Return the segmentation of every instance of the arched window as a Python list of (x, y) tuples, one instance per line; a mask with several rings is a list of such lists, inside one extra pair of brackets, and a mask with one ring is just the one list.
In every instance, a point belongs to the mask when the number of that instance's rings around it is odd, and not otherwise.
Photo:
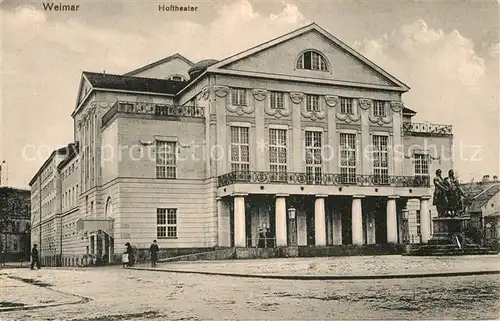
[(166, 79), (170, 80), (181, 81), (186, 81), (185, 77), (181, 75), (175, 74), (176, 75), (172, 75), (166, 78)]
[(313, 70), (322, 71), (328, 71), (328, 66), (326, 58), (320, 53), (312, 50), (309, 50), (302, 53), (299, 57), (296, 64), (296, 68), (299, 69)]
[(106, 202), (105, 209), (105, 217), (108, 218), (112, 218), (113, 215), (112, 210), (113, 212), (112, 206), (112, 202), (111, 197), (108, 197)]

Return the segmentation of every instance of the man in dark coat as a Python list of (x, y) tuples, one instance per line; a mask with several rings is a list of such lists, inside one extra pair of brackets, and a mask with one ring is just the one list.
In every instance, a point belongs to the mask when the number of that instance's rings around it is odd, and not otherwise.
[(128, 261), (129, 259), (128, 266), (133, 266), (134, 264), (134, 260), (133, 249), (130, 243), (128, 242), (124, 245), (126, 246), (126, 250), (125, 252), (128, 256)]
[(34, 244), (32, 249), (31, 252), (31, 269), (34, 270), (35, 264), (37, 268), (40, 269), (39, 255), (37, 247), (37, 244)]
[(151, 264), (154, 268), (156, 265), (156, 263), (158, 259), (159, 246), (158, 248), (157, 241), (155, 240), (153, 240), (153, 242), (150, 247), (151, 260)]

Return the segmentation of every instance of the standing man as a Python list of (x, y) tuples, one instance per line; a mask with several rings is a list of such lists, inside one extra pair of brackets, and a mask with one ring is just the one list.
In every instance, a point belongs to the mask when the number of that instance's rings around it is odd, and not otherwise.
[(34, 270), (34, 266), (36, 265), (37, 269), (40, 269), (39, 255), (37, 247), (37, 244), (34, 244), (32, 249), (31, 252), (31, 269)]
[(153, 242), (150, 247), (151, 261), (152, 268), (153, 267), (155, 267), (158, 259), (159, 246), (158, 248), (157, 241), (155, 240), (153, 240)]

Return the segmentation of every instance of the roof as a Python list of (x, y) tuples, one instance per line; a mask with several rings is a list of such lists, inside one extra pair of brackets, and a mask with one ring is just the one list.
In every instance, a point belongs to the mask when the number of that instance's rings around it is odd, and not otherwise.
[(130, 76), (155, 67), (162, 64), (174, 59), (180, 59), (184, 61), (191, 66), (195, 65), (194, 64), (193, 62), (178, 53), (175, 54), (167, 57), (134, 70), (123, 75), (125, 75)]
[(30, 185), (31, 187), (36, 179), (47, 166), (52, 159), (56, 154), (66, 154), (67, 148), (67, 146), (65, 146), (53, 151), (47, 159), (32, 178), (29, 183), (29, 187)]
[(462, 188), (464, 192), (468, 197), (472, 198), (472, 202), (469, 207), (468, 211), (472, 213), (477, 212), (482, 212), (482, 207), (495, 195), (500, 191), (500, 182), (492, 181), (494, 182), (481, 182), (475, 183), (461, 184)]
[(78, 148), (76, 144), (72, 143), (68, 145), (68, 147), (70, 150), (69, 154), (58, 164), (57, 169), (60, 170), (66, 166), (71, 160), (75, 158), (78, 153)]
[(408, 91), (410, 88), (405, 84), (399, 80), (352, 48), (313, 22), (310, 24), (286, 34), (266, 42), (229, 57), (210, 67), (207, 71), (214, 71), (214, 70), (225, 66), (229, 64), (260, 52), (311, 31), (315, 31), (334, 43), (342, 49), (356, 58), (366, 65), (379, 73), (393, 83), (402, 91)]
[(418, 113), (413, 110), (409, 108), (405, 107), (403, 107), (403, 114), (411, 115), (415, 115)]
[(172, 80), (159, 79), (138, 77), (121, 75), (89, 72), (84, 71), (83, 74), (88, 80), (90, 82), (94, 89), (110, 89), (140, 92), (157, 93), (174, 95), (182, 89), (186, 84), (185, 82)]

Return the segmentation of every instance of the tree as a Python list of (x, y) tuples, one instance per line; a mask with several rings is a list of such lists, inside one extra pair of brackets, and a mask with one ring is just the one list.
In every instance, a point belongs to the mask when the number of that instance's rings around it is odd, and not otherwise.
[(21, 220), (30, 220), (30, 195), (29, 191), (21, 190), (5, 187), (1, 187), (0, 190), (0, 249), (4, 250), (6, 247), (5, 240), (8, 233), (16, 233), (16, 228)]

